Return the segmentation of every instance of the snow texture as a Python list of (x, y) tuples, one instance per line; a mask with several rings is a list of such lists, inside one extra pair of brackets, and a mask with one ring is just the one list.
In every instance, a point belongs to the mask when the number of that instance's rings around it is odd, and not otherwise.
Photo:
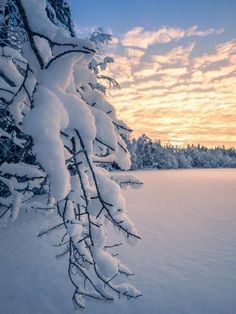
[[(144, 182), (144, 186), (138, 194), (130, 189), (124, 191), (131, 217), (141, 231), (143, 239), (137, 247), (117, 246), (111, 250), (115, 253), (122, 253), (123, 261), (131, 265), (136, 277), (130, 277), (129, 282), (138, 286), (144, 294), (140, 299), (127, 301), (123, 299), (111, 304), (97, 303), (95, 300), (87, 303), (85, 313), (139, 314), (148, 313), (175, 314), (179, 313), (184, 314), (233, 314), (236, 310), (235, 290), (236, 286), (236, 253), (235, 249), (236, 241), (235, 230), (236, 226), (235, 197), (236, 175), (236, 170), (174, 170), (170, 171), (141, 171), (135, 174)], [(22, 212), (16, 222), (0, 229), (1, 244), (0, 249), (1, 260), (0, 265), (0, 312), (6, 314), (18, 313), (53, 314), (73, 313), (73, 306), (69, 299), (73, 289), (66, 275), (67, 263), (66, 257), (55, 262), (54, 256), (60, 249), (48, 245), (49, 236), (38, 241), (37, 234), (45, 226), (45, 216), (26, 215)], [(106, 270), (106, 275), (110, 276), (117, 271), (117, 266), (127, 271), (114, 260)], [(119, 243), (121, 237), (113, 234), (109, 241)], [(50, 237), (51, 243), (57, 243), (57, 236), (53, 233)], [(99, 255), (101, 262), (105, 264), (108, 257), (104, 255)], [(120, 285), (119, 289), (125, 291), (128, 287)], [(79, 303), (84, 304), (83, 299), (78, 294)], [(81, 292), (87, 293), (81, 286)], [(51, 217), (46, 218), (50, 224)], [(64, 233), (61, 229), (57, 233)], [(98, 296), (95, 291), (93, 296)]]

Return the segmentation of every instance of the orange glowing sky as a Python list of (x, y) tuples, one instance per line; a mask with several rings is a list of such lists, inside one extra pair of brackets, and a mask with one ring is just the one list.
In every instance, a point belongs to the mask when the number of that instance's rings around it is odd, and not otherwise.
[(200, 0), (196, 1), (182, 0), (167, 0), (163, 1), (149, 0), (100, 0), (96, 3), (92, 0), (83, 1), (69, 0), (75, 20), (80, 32), (89, 27), (93, 29), (100, 26), (113, 32), (114, 38), (111, 46), (108, 50), (109, 55), (114, 57), (115, 63), (109, 67), (108, 73), (117, 80), (122, 89), (112, 91), (109, 97), (110, 102), (115, 106), (119, 117), (125, 121), (134, 131), (133, 135), (137, 136), (144, 133), (153, 138), (179, 145), (198, 143), (208, 146), (224, 145), (228, 147), (236, 146), (236, 23), (235, 15), (236, 0)]
[(228, 147), (236, 145), (236, 40), (231, 40), (213, 45), (210, 50), (195, 54), (205, 37), (218, 36), (225, 31), (221, 29), (207, 29), (200, 32), (196, 26), (186, 29), (164, 27), (153, 31), (148, 31), (141, 27), (137, 27), (124, 34), (119, 38), (114, 38), (111, 53), (115, 60), (114, 64), (110, 66), (109, 73), (120, 83), (121, 89), (112, 91), (109, 99), (114, 105), (120, 118), (124, 120), (134, 131), (133, 135), (137, 136), (144, 133), (153, 138), (179, 145), (184, 145), (188, 143), (200, 143), (207, 146), (224, 145)]

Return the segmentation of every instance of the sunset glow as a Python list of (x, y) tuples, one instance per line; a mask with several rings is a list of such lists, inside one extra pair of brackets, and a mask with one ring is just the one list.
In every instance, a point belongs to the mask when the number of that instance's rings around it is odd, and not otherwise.
[[(187, 35), (190, 31), (174, 30), (157, 30), (156, 33), (163, 33), (164, 39), (156, 38), (161, 41), (160, 46), (178, 39), (172, 48), (168, 47), (163, 53), (159, 52), (157, 47), (154, 52), (148, 53), (148, 46), (144, 49), (138, 45), (144, 32), (145, 41), (151, 43), (155, 33), (147, 33), (139, 29), (140, 40), (136, 36), (138, 32), (134, 30), (124, 36), (122, 53), (117, 53), (118, 46), (113, 47), (115, 63), (110, 67), (110, 74), (117, 78), (121, 85), (121, 89), (112, 92), (110, 99), (117, 109), (119, 116), (126, 121), (133, 128), (135, 136), (145, 133), (153, 138), (159, 138), (164, 142), (181, 145), (189, 143), (199, 143), (209, 146), (219, 145), (236, 146), (236, 138), (236, 41), (231, 41), (222, 43), (215, 46), (212, 52), (194, 56), (194, 52), (202, 37), (209, 36), (210, 33), (218, 34), (218, 30), (208, 30), (191, 35)], [(179, 42), (179, 36), (187, 36), (190, 42), (184, 45)], [(126, 42), (132, 44), (132, 48), (124, 46)], [(130, 41), (126, 41), (128, 36)]]
[[(187, 8), (189, 21), (185, 27), (174, 26), (168, 19), (168, 13), (163, 18), (158, 12), (156, 21), (154, 12), (151, 26), (140, 26), (143, 22), (134, 9), (134, 13), (131, 18), (132, 23), (124, 22), (124, 26), (117, 26), (110, 21), (105, 20), (105, 24), (113, 31), (114, 36), (112, 44), (108, 51), (115, 61), (109, 68), (108, 74), (115, 78), (121, 86), (121, 90), (113, 90), (108, 97), (117, 110), (118, 116), (125, 121), (134, 130), (133, 137), (144, 133), (155, 139), (160, 139), (164, 143), (168, 142), (175, 145), (182, 145), (199, 143), (208, 146), (236, 146), (236, 35), (229, 31), (229, 25), (225, 22), (223, 12), (233, 10), (225, 4), (221, 9), (222, 14), (216, 23), (211, 14), (210, 9), (214, 10), (215, 15), (221, 13), (218, 1), (214, 7), (210, 7), (208, 1), (204, 2), (200, 1), (198, 9), (207, 9), (206, 13), (211, 19), (206, 27), (202, 27), (202, 23), (200, 11), (197, 20), (194, 14), (194, 10), (187, 6), (186, 1), (182, 1), (181, 6), (185, 4)], [(158, 4), (150, 0), (149, 15), (152, 8), (158, 9)], [(137, 1), (137, 13), (141, 6), (145, 6), (144, 2)], [(164, 27), (158, 24), (158, 17), (166, 22)], [(178, 19), (183, 18), (180, 13), (176, 18), (174, 25), (178, 25)], [(199, 24), (190, 24), (191, 19), (195, 22), (199, 19)], [(128, 28), (127, 24), (135, 26)], [(167, 1), (173, 5), (173, 1)], [(167, 10), (167, 6), (162, 8)]]

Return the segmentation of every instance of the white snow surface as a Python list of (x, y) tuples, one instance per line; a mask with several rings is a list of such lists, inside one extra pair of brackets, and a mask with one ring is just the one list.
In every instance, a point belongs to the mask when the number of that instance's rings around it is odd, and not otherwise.
[[(114, 314), (144, 314), (232, 314), (236, 312), (236, 170), (218, 170), (179, 170), (157, 171), (141, 171), (134, 174), (144, 182), (144, 186), (138, 192), (128, 189), (123, 192), (125, 197), (129, 214), (143, 237), (138, 246), (130, 247), (125, 245), (117, 247), (113, 252), (119, 252), (121, 260), (131, 268), (136, 275), (129, 281), (144, 293), (142, 297), (136, 300), (118, 300), (114, 303), (86, 302), (87, 309), (82, 313), (95, 314), (109, 313)], [(55, 243), (56, 235), (40, 239), (36, 236), (50, 219), (45, 216), (31, 213), (25, 214), (21, 211), (20, 215), (17, 221), (1, 227), (0, 232), (1, 243), (0, 248), (0, 314), (71, 314), (75, 313), (71, 299), (73, 288), (67, 276), (67, 258), (56, 260), (54, 256), (60, 251), (48, 242)], [(116, 231), (111, 238), (118, 243), (123, 240)]]

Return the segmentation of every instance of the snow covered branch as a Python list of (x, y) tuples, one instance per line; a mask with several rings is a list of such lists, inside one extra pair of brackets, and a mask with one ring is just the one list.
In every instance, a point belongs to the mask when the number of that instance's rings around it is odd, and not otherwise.
[[(16, 218), (22, 208), (48, 211), (54, 208), (62, 221), (40, 232), (39, 237), (63, 228), (66, 232), (57, 246), (63, 248), (57, 258), (68, 256), (68, 275), (75, 289), (72, 301), (81, 308), (85, 308), (85, 299), (114, 300), (114, 293), (119, 297), (136, 298), (142, 294), (131, 285), (120, 281), (119, 277), (123, 275), (129, 276), (134, 275), (117, 257), (108, 252), (109, 248), (121, 245), (116, 243), (107, 245), (108, 232), (106, 226), (108, 222), (130, 239), (139, 240), (140, 236), (127, 215), (124, 198), (119, 188), (129, 185), (136, 187), (141, 186), (141, 182), (133, 176), (120, 176), (112, 175), (100, 166), (104, 163), (117, 163), (121, 169), (130, 169), (130, 156), (122, 136), (131, 130), (121, 121), (116, 118), (115, 110), (104, 97), (102, 85), (99, 80), (107, 80), (117, 88), (116, 82), (99, 74), (98, 68), (104, 68), (111, 60), (96, 53), (99, 36), (99, 32), (90, 39), (78, 39), (74, 33), (68, 5), (63, 0), (42, 0), (38, 1), (18, 0), (4, 2), (2, 13), (4, 22), (8, 16), (8, 23), (4, 23), (5, 40), (0, 45), (0, 153), (1, 157), (0, 172), (0, 219)], [(24, 32), (25, 40), (17, 45), (9, 31), (11, 18), (18, 21), (15, 32)]]

